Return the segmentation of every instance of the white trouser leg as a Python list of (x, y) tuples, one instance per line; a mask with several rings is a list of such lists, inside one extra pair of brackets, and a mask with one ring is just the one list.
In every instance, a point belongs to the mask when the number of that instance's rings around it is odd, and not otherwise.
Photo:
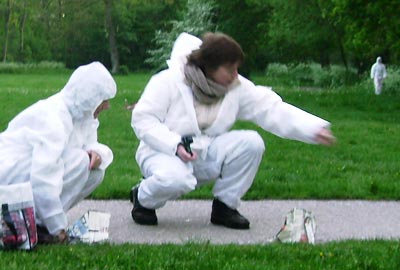
[(374, 79), (375, 93), (376, 95), (380, 95), (381, 93), (383, 81), (383, 79), (380, 79), (376, 77)]
[(89, 170), (89, 159), (88, 154), (84, 151), (80, 149), (72, 149), (74, 150), (69, 150), (63, 155), (64, 163), (64, 178), (62, 191), (61, 196), (61, 201), (63, 205), (64, 211), (67, 211), (90, 194), (102, 181), (104, 176), (104, 171), (100, 170)]
[(140, 184), (138, 194), (138, 198), (141, 205), (147, 208), (154, 209), (162, 207), (169, 200), (175, 199), (195, 189), (197, 181), (193, 175), (192, 165), (189, 163), (185, 163), (176, 156), (171, 156), (161, 153), (148, 157), (144, 162), (141, 168), (145, 178)]
[(245, 194), (250, 187), (256, 174), (265, 149), (264, 143), (260, 135), (256, 131), (240, 130), (235, 130), (217, 137), (211, 144), (205, 161), (200, 160), (194, 163), (194, 171), (200, 182), (207, 182), (207, 180), (216, 179), (216, 182), (213, 188), (214, 197), (217, 198), (231, 208), (236, 210), (239, 206), (241, 197)]

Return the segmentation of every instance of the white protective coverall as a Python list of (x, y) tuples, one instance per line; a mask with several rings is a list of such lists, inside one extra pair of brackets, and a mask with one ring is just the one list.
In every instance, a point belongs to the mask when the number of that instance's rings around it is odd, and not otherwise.
[(382, 90), (383, 81), (387, 76), (387, 74), (385, 66), (382, 62), (382, 58), (377, 56), (376, 63), (373, 64), (371, 68), (371, 75), (370, 73), (371, 79), (375, 80), (374, 81), (375, 93), (376, 95), (380, 95)]
[[(201, 45), (201, 40), (186, 33), (182, 33), (175, 42), (167, 70), (162, 71), (151, 78), (133, 111), (131, 124), (140, 142), (136, 155), (136, 159), (144, 177), (139, 186), (138, 197), (141, 205), (147, 208), (154, 209), (162, 207), (168, 200), (176, 198), (195, 189), (196, 186), (215, 180), (213, 195), (232, 209), (238, 209), (241, 198), (250, 187), (257, 171), (264, 151), (264, 143), (261, 137), (256, 131), (244, 130), (230, 130), (237, 120), (246, 120), (257, 124), (265, 130), (284, 138), (293, 139), (309, 143), (315, 143), (314, 138), (318, 131), (329, 126), (328, 122), (286, 103), (268, 87), (256, 86), (244, 77), (239, 76), (240, 83), (226, 94), (223, 100), (216, 119), (210, 127), (204, 130), (199, 129), (193, 102), (192, 89), (186, 84), (183, 69), (187, 56)], [(183, 135), (194, 135), (192, 150), (197, 152), (199, 157), (196, 161), (184, 163), (175, 153)]]
[[(11, 120), (6, 130), (0, 134), (0, 185), (5, 185), (31, 181), (38, 225), (46, 226), (51, 234), (56, 234), (67, 227), (66, 211), (89, 194), (101, 183), (106, 169), (112, 161), (113, 157), (112, 151), (106, 146), (97, 142), (97, 129), (99, 125), (99, 121), (93, 117), (94, 110), (104, 101), (114, 97), (116, 93), (116, 84), (108, 70), (100, 62), (94, 62), (85, 66), (81, 66), (74, 71), (64, 88), (59, 92), (46, 99), (37, 102), (24, 110)], [(89, 156), (87, 151), (96, 151), (101, 157), (102, 162), (98, 169), (89, 170)]]

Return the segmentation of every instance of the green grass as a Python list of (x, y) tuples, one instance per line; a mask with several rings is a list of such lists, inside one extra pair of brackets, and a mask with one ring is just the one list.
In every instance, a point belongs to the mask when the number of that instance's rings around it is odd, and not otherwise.
[[(234, 128), (258, 130), (264, 139), (267, 149), (253, 185), (244, 198), (245, 200), (256, 199), (370, 199), (375, 200), (379, 199), (398, 200), (400, 196), (400, 169), (398, 161), (400, 146), (397, 139), (400, 132), (400, 94), (392, 93), (376, 97), (371, 89), (360, 87), (343, 88), (332, 90), (324, 89), (304, 90), (275, 86), (276, 91), (286, 101), (326, 119), (332, 123), (332, 129), (337, 139), (337, 144), (332, 147), (315, 146), (282, 139), (267, 133), (250, 123), (237, 123)], [(100, 114), (99, 140), (113, 148), (115, 159), (107, 172), (103, 184), (93, 193), (92, 198), (99, 199), (125, 199), (131, 187), (139, 181), (141, 174), (134, 159), (134, 155), (138, 142), (130, 126), (130, 111), (125, 109), (125, 104), (137, 101), (143, 89), (151, 75), (146, 73), (115, 77), (118, 87), (117, 96), (111, 102), (111, 109)], [(0, 74), (0, 99), (3, 105), (0, 109), (0, 130), (5, 129), (8, 122), (22, 109), (38, 100), (56, 92), (64, 86), (71, 72), (67, 70), (59, 72), (28, 74)], [(211, 184), (189, 194), (183, 198), (211, 199)], [(267, 83), (264, 77), (257, 77), (253, 80), (259, 83)]]
[[(393, 92), (389, 95), (374, 96), (371, 89), (356, 87), (348, 89), (300, 91), (296, 89), (276, 86), (276, 90), (285, 100), (332, 122), (332, 129), (339, 141), (334, 147), (323, 147), (280, 139), (248, 123), (238, 123), (234, 128), (254, 128), (260, 131), (268, 148), (253, 185), (244, 199), (288, 198), (341, 199), (375, 199), (396, 200), (400, 198), (398, 155), (400, 148), (398, 143), (400, 107), (400, 97)], [(295, 244), (247, 245), (211, 245), (207, 243), (188, 243), (184, 245), (114, 245), (104, 244), (100, 245), (40, 246), (33, 252), (1, 252), (0, 269), (189, 269), (378, 269), (400, 269), (400, 245), (398, 241), (371, 241), (349, 241), (312, 245)], [(116, 76), (118, 94), (111, 102), (111, 109), (100, 116), (101, 125), (99, 132), (100, 141), (109, 145), (114, 151), (115, 159), (107, 173), (103, 183), (95, 192), (91, 198), (106, 199), (113, 198), (126, 199), (129, 189), (140, 179), (140, 173), (134, 159), (134, 155), (138, 142), (130, 126), (130, 112), (125, 109), (125, 104), (136, 101), (151, 74), (135, 74), (127, 76)], [(0, 130), (4, 130), (7, 124), (17, 113), (36, 101), (56, 92), (64, 86), (72, 71), (65, 70), (56, 72), (42, 73), (0, 74), (0, 99), (2, 103), (0, 110)], [(205, 186), (183, 198), (211, 198), (210, 186)], [(266, 78), (256, 77), (257, 83), (266, 83)]]
[(241, 269), (246, 270), (253, 269), (272, 270), (308, 269), (312, 270), (325, 269), (335, 269), (346, 270), (369, 269), (374, 270), (385, 269), (389, 270), (400, 269), (400, 243), (396, 241), (370, 241), (366, 242), (348, 241), (343, 242), (324, 244), (314, 246), (310, 245), (298, 244), (242, 245), (212, 245), (205, 243), (190, 243), (183, 245), (166, 244), (162, 245), (112, 245), (106, 244), (90, 246), (83, 245), (40, 247), (34, 252), (2, 252), (1, 257), (0, 269), (10, 270), (17, 269), (41, 270), (74, 269), (139, 269), (143, 270), (172, 269), (209, 270), (220, 269)]

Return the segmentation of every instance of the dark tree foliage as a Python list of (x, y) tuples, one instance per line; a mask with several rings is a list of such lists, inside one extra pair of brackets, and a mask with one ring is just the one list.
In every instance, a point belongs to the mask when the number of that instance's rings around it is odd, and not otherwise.
[[(212, 22), (218, 31), (225, 32), (233, 37), (241, 44), (246, 55), (246, 60), (241, 73), (247, 74), (264, 69), (270, 62), (316, 62), (322, 65), (339, 64), (349, 67), (356, 67), (361, 72), (366, 71), (380, 54), (388, 65), (400, 65), (400, 1), (386, 0), (369, 1), (365, 0), (232, 0), (215, 0), (215, 15)], [(0, 49), (3, 62), (25, 62), (54, 61), (61, 62), (71, 68), (95, 60), (101, 61), (111, 69), (111, 52), (116, 52), (119, 57), (119, 64), (132, 71), (151, 68), (146, 60), (149, 50), (156, 49), (155, 37), (158, 30), (164, 32), (172, 31), (174, 20), (178, 25), (180, 20), (188, 20), (182, 16), (187, 7), (188, 0), (120, 0), (116, 1), (84, 0), (0, 0)], [(115, 40), (110, 43), (110, 31), (106, 19), (111, 19), (115, 33)], [(111, 16), (107, 17), (105, 3), (112, 3)]]
[(400, 1), (385, 0), (373, 1), (359, 0), (347, 1), (343, 0), (341, 1), (331, 1), (335, 3), (330, 13), (332, 20), (343, 25), (344, 31), (343, 39), (345, 42), (345, 47), (348, 53), (352, 55), (352, 61), (360, 70), (365, 70), (369, 67), (370, 63), (375, 61), (376, 57), (380, 55), (384, 58), (387, 63), (399, 65), (400, 61), (400, 27), (400, 17), (398, 16), (400, 12)]
[(178, 17), (177, 13), (184, 7), (183, 1), (127, 1), (122, 8), (120, 5), (119, 14), (117, 17), (117, 26), (118, 30), (117, 35), (120, 46), (121, 61), (124, 65), (128, 66), (130, 70), (147, 69), (153, 69), (145, 60), (148, 56), (148, 50), (154, 47), (154, 38), (156, 29), (169, 31), (170, 25), (168, 22)]
[(235, 0), (219, 0), (217, 2), (219, 6), (217, 13), (217, 20), (218, 30), (230, 35), (240, 43), (246, 55), (245, 65), (241, 69), (241, 73), (245, 75), (249, 74), (251, 70), (258, 69), (263, 69), (269, 56), (269, 52), (267, 48), (268, 42), (267, 38), (269, 27), (269, 19), (271, 15), (271, 7), (267, 1)]

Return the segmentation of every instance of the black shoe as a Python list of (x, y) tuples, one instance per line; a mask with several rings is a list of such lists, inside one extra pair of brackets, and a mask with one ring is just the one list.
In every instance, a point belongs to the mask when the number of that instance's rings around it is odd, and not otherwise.
[[(44, 245), (59, 244), (64, 242), (62, 241), (60, 241), (59, 237), (56, 235), (51, 235), (47, 229), (48, 228), (38, 225), (36, 227), (37, 230), (38, 242), (39, 245)], [(68, 242), (68, 239), (65, 241)]]
[(133, 208), (131, 212), (132, 217), (135, 222), (142, 225), (157, 225), (158, 222), (157, 219), (156, 213), (154, 209), (149, 209), (144, 207), (139, 203), (138, 196), (138, 186), (131, 190), (130, 195), (130, 200), (133, 204)]
[(46, 227), (41, 226), (37, 225), (36, 225), (38, 241), (38, 244), (45, 244), (49, 243), (52, 239), (52, 237)]
[(211, 223), (215, 224), (216, 225), (220, 225), (231, 228), (236, 229), (249, 229), (250, 225), (249, 221), (239, 213), (236, 209), (232, 209), (230, 208), (222, 202), (217, 199), (214, 199), (212, 204)]

